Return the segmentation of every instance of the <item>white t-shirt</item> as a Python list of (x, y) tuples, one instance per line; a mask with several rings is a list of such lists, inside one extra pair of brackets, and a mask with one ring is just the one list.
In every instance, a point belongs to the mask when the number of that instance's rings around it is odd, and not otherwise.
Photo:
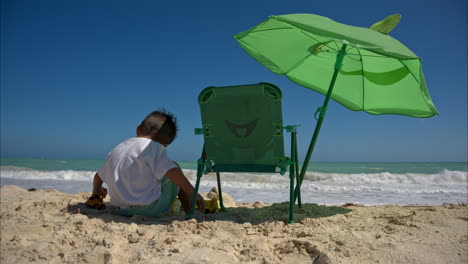
[(109, 154), (104, 165), (98, 172), (101, 178), (108, 186), (111, 204), (123, 208), (127, 208), (133, 205), (146, 205), (151, 203), (159, 198), (161, 194), (161, 181), (168, 170), (176, 167), (176, 164), (168, 158), (165, 147), (157, 142), (146, 138), (135, 137), (126, 140), (113, 149)]

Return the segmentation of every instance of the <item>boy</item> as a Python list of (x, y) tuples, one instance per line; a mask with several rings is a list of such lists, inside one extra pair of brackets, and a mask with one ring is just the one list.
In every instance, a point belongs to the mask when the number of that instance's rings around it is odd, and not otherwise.
[[(92, 197), (105, 197), (108, 191), (101, 186), (103, 182), (107, 183), (111, 199), (110, 203), (120, 208), (119, 214), (131, 216), (137, 214), (146, 216), (155, 217), (168, 210), (172, 202), (178, 197), (186, 214), (188, 214), (191, 206), (194, 189), (177, 164), (168, 158), (165, 148), (172, 143), (177, 133), (177, 126), (175, 117), (171, 114), (161, 110), (152, 112), (141, 122), (136, 131), (137, 137), (127, 139), (112, 150), (103, 166), (94, 176)], [(204, 199), (198, 194), (196, 204), (199, 210), (204, 210)]]

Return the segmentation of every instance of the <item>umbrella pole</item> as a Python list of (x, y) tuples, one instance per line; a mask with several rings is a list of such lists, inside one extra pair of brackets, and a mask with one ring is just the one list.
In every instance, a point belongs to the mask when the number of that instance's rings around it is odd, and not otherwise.
[[(343, 45), (337, 56), (335, 64), (333, 76), (329, 86), (329, 88), (325, 99), (323, 105), (320, 109), (320, 113), (319, 118), (316, 125), (312, 139), (310, 144), (304, 161), (301, 170), (296, 187), (295, 192), (295, 196), (294, 201), (296, 200), (300, 192), (300, 188), (308, 166), (320, 131), (324, 118), (326, 114), (327, 108), (337, 77), (339, 71), (342, 65), (343, 60), (346, 53), (346, 49), (347, 45), (343, 43)], [(299, 204), (300, 208), (301, 206), (300, 202)]]

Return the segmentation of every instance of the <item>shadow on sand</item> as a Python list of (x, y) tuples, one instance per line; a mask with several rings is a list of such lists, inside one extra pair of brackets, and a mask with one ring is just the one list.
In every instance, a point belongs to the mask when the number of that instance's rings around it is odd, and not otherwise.
[[(236, 223), (243, 223), (260, 224), (265, 222), (278, 221), (288, 222), (289, 212), (289, 202), (284, 202), (265, 206), (260, 208), (249, 208), (245, 207), (227, 208), (227, 212), (211, 214), (204, 214), (197, 211), (194, 217), (198, 222), (209, 221), (230, 221)], [(181, 213), (176, 215), (165, 216), (157, 218), (149, 217), (145, 217), (137, 215), (131, 217), (119, 216), (116, 209), (111, 207), (105, 210), (100, 211), (89, 208), (82, 202), (77, 204), (68, 206), (68, 213), (78, 213), (86, 215), (90, 218), (100, 218), (106, 222), (126, 222), (124, 223), (134, 222), (138, 224), (158, 224), (163, 225), (172, 223), (174, 221), (185, 221), (185, 214)], [(338, 206), (326, 206), (314, 204), (303, 204), (301, 208), (296, 205), (294, 211), (294, 220), (297, 223), (306, 218), (317, 218), (328, 217), (339, 214), (346, 214), (352, 210)]]

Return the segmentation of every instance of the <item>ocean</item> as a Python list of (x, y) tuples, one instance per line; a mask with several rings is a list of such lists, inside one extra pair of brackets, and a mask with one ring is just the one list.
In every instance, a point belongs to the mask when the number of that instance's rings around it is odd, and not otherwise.
[[(303, 202), (330, 205), (338, 205), (346, 203), (353, 203), (367, 205), (398, 204), (402, 205), (413, 204), (439, 205), (445, 203), (453, 203), (468, 202), (468, 164), (462, 162), (436, 163), (389, 162), (317, 163), (311, 162), (302, 185), (301, 194)], [(1, 158), (0, 175), (0, 185), (16, 185), (26, 189), (33, 188), (45, 190), (54, 189), (67, 193), (90, 192), (95, 171), (103, 164), (104, 160), (64, 159)], [(221, 173), (222, 190), (230, 195), (235, 201), (240, 203), (260, 201), (270, 203), (289, 201), (289, 179), (288, 175), (257, 173)], [(194, 184), (196, 177), (196, 162), (179, 162), (187, 178)], [(214, 174), (203, 175), (200, 191), (205, 192), (216, 186), (216, 178)]]

